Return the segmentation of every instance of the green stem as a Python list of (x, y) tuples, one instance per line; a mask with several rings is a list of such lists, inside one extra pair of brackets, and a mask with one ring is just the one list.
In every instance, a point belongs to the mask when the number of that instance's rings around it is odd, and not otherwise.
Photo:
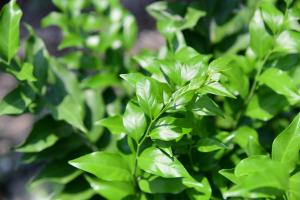
[(134, 173), (134, 177), (137, 177), (137, 171), (138, 159), (140, 152), (141, 149), (140, 149), (145, 140), (148, 136), (153, 126), (153, 125), (159, 118), (168, 108), (170, 104), (173, 101), (169, 101), (163, 108), (157, 116), (153, 119), (151, 121), (149, 124), (149, 125), (146, 130), (146, 131), (140, 140), (137, 144), (136, 157), (135, 156), (134, 171), (133, 169)]

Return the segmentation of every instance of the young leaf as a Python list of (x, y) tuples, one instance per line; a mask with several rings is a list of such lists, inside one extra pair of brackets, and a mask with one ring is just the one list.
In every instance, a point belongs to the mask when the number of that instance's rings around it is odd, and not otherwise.
[(95, 175), (96, 176), (101, 179), (108, 181), (132, 181), (132, 177), (130, 169), (127, 162), (121, 155), (117, 153), (101, 152), (93, 152), (95, 153), (88, 154), (80, 157), (70, 161), (68, 163), (77, 168)]
[(2, 57), (8, 64), (18, 51), (19, 45), (20, 20), (22, 15), (22, 12), (16, 3), (16, 0), (12, 0), (8, 3), (1, 9), (0, 14), (0, 57)]
[(139, 168), (151, 174), (166, 178), (169, 178), (186, 177), (190, 175), (188, 173), (182, 164), (175, 158), (173, 158), (166, 154), (161, 150), (157, 148), (153, 147), (149, 147), (143, 151), (139, 158), (138, 163)]
[(299, 158), (300, 140), (300, 114), (298, 114), (293, 120), (291, 124), (282, 132), (276, 137), (273, 143), (272, 148), (272, 159), (273, 159), (280, 162), (286, 166), (289, 170), (290, 172), (295, 168), (297, 163), (298, 163)]
[(136, 87), (136, 93), (138, 101), (139, 104), (144, 111), (151, 119), (157, 116), (160, 112), (162, 108), (163, 104), (162, 105), (163, 100), (161, 96), (162, 94), (161, 88), (159, 88), (159, 83), (153, 79), (142, 79), (137, 82)]
[(265, 28), (264, 22), (262, 16), (262, 12), (261, 14), (260, 10), (256, 10), (252, 19), (249, 26), (250, 38), (250, 47), (259, 58), (263, 58), (272, 47), (273, 43), (273, 39), (271, 35), (269, 34)]
[(127, 134), (131, 137), (137, 142), (138, 142), (143, 135), (147, 127), (147, 123), (145, 115), (142, 109), (136, 105), (132, 102), (129, 102), (126, 107), (126, 109), (123, 118), (123, 124), (125, 128)]

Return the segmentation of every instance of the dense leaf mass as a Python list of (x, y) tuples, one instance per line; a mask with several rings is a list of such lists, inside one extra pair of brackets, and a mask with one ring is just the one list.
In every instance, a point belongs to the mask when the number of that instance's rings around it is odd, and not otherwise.
[(37, 118), (28, 137), (16, 150), (23, 153), (23, 163), (43, 163), (44, 167), (31, 182), (32, 187), (46, 183), (58, 188), (48, 195), (53, 199), (67, 200), (72, 199), (84, 200), (101, 198), (114, 200), (127, 199), (145, 200), (168, 199), (214, 200), (223, 199), (277, 199), (300, 200), (300, 116), (299, 112), (300, 98), (300, 0), (245, 0), (219, 1), (215, 0), (169, 1), (158, 1), (148, 6), (146, 11), (157, 21), (157, 29), (165, 39), (165, 44), (158, 51), (142, 50), (135, 54), (131, 51), (136, 41), (138, 28), (134, 17), (116, 0), (52, 0), (57, 9), (42, 20), (42, 26), (58, 26), (63, 36), (58, 48), (69, 50), (57, 58), (49, 54), (43, 42), (30, 26), (26, 25), (29, 35), (24, 41), (24, 55), (20, 57), (19, 32), (22, 13), (15, 0), (11, 1), (0, 10), (0, 70), (16, 78), (19, 84), (0, 101), (0, 115), (18, 115), (29, 112)]

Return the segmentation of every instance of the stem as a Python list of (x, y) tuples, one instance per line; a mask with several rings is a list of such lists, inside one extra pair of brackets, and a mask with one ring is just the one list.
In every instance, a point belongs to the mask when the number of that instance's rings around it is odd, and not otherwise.
[(163, 108), (157, 116), (153, 119), (151, 121), (148, 126), (146, 131), (139, 142), (137, 143), (137, 147), (135, 160), (134, 167), (134, 174), (133, 172), (134, 177), (138, 176), (136, 175), (137, 171), (138, 159), (140, 152), (140, 148), (142, 144), (143, 144), (145, 140), (148, 136), (151, 130), (153, 125), (159, 118), (168, 108), (171, 102), (172, 102), (171, 99), (170, 100)]

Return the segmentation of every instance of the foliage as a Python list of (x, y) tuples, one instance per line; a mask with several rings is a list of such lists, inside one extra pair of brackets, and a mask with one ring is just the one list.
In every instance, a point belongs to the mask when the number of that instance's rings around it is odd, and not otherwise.
[(130, 51), (135, 42), (137, 29), (134, 17), (116, 0), (87, 0), (65, 1), (53, 0), (59, 11), (51, 13), (42, 20), (42, 26), (58, 26), (64, 35), (58, 49), (66, 49), (68, 53), (56, 58), (48, 54), (44, 44), (31, 27), (27, 25), (29, 36), (24, 42), (24, 56), (19, 56), (19, 27), (22, 13), (14, 0), (2, 8), (0, 15), (0, 66), (2, 71), (15, 77), (18, 81), (17, 87), (3, 98), (0, 104), (0, 115), (18, 115), (31, 112), (37, 119), (28, 138), (16, 150), (23, 153), (23, 163), (43, 163), (44, 167), (31, 183), (32, 187), (45, 183), (51, 184), (55, 188), (51, 192), (52, 199), (94, 199), (100, 196), (106, 199), (191, 199), (195, 200), (216, 199), (299, 199), (300, 175), (299, 165), (300, 133), (300, 116), (299, 112), (300, 92), (299, 70), (300, 32), (300, 1), (238, 0), (221, 2), (216, 0), (205, 1), (179, 2), (158, 1), (148, 6), (147, 11), (157, 22), (157, 29), (165, 37), (166, 45), (157, 52), (145, 50), (133, 55)]

